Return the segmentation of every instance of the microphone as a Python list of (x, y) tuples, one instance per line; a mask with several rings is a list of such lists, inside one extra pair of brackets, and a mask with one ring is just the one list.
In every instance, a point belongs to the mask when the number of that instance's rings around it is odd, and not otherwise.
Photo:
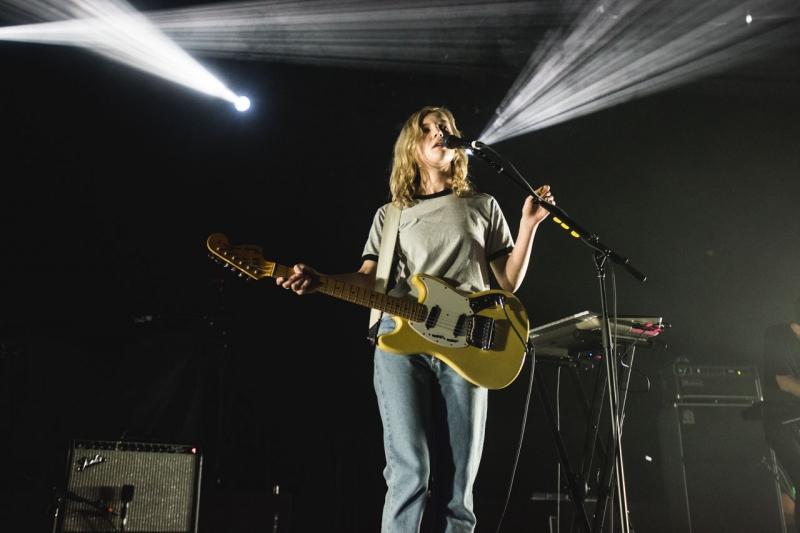
[(121, 500), (123, 504), (122, 510), (120, 515), (121, 523), (120, 527), (120, 531), (125, 531), (127, 524), (127, 516), (129, 505), (133, 500), (135, 485), (123, 485), (121, 492)]
[(479, 141), (475, 140), (471, 140), (463, 139), (453, 135), (448, 135), (443, 138), (443, 147), (450, 149), (460, 148), (477, 150), (486, 145)]

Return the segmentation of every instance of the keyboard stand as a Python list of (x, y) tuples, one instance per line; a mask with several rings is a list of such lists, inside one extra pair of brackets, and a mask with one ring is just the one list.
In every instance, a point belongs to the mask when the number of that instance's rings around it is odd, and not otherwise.
[[(587, 431), (582, 464), (579, 473), (573, 468), (560, 432), (557, 418), (549, 398), (542, 373), (535, 367), (534, 371), (539, 393), (567, 484), (567, 488), (575, 513), (572, 530), (589, 533), (602, 531), (607, 507), (617, 488), (617, 496), (624, 499), (624, 474), (619, 443), (624, 411), (635, 346), (658, 347), (664, 343), (656, 343), (654, 338), (663, 328), (660, 317), (618, 318), (614, 325), (614, 351), (623, 351), (613, 383), (616, 383), (618, 431), (610, 431), (605, 447), (598, 437), (604, 398), (608, 392), (607, 365), (601, 365), (598, 373), (593, 400), (589, 402), (578, 373), (582, 358), (598, 357), (586, 355), (601, 353), (603, 344), (597, 330), (599, 315), (586, 311), (531, 330), (531, 341), (535, 346), (534, 365), (553, 364), (568, 368), (587, 421)], [(599, 456), (600, 476), (593, 525), (586, 510), (588, 484), (596, 451)], [(613, 450), (610, 456), (606, 450)]]

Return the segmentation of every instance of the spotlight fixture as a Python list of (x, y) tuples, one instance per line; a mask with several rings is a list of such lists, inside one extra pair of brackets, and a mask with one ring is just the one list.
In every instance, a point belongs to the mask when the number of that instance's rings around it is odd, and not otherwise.
[(234, 105), (237, 110), (241, 112), (245, 111), (250, 108), (250, 101), (247, 97), (243, 96), (239, 96), (234, 100)]

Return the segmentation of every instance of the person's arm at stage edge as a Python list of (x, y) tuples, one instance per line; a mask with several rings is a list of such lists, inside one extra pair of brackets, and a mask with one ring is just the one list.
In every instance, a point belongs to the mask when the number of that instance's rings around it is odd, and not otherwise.
[(778, 384), (779, 388), (783, 391), (787, 392), (796, 396), (800, 397), (800, 379), (797, 378), (790, 375), (776, 375), (775, 379)]
[[(795, 377), (791, 370), (791, 363), (787, 358), (787, 349), (785, 343), (785, 335), (791, 334), (786, 329), (786, 325), (767, 327), (764, 339), (764, 350), (765, 370), (767, 379), (771, 374), (780, 389), (795, 396), (800, 397), (800, 378)], [(790, 323), (789, 327), (795, 335), (800, 330), (800, 327)]]

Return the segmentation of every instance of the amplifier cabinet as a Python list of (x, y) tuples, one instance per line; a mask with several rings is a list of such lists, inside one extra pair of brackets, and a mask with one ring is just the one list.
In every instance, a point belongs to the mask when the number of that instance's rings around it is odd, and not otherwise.
[(77, 440), (72, 443), (68, 458), (67, 489), (64, 494), (63, 504), (56, 523), (58, 531), (65, 533), (114, 532), (124, 531), (145, 533), (168, 532), (193, 533), (197, 531), (202, 463), (202, 454), (194, 447), (185, 445)]
[(673, 533), (786, 533), (786, 526), (783, 517), (775, 457), (764, 436), (761, 422), (744, 420), (740, 414), (750, 403), (675, 403), (660, 412), (659, 428), (663, 473)]

